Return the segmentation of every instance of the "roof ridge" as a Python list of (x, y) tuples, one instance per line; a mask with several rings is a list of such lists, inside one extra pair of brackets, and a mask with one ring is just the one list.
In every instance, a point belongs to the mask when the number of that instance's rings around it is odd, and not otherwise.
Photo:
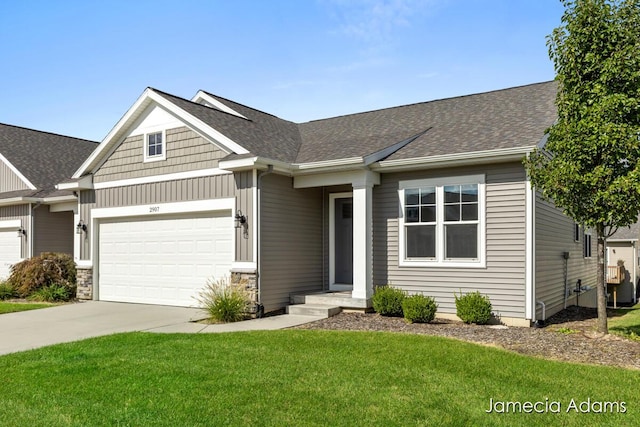
[(34, 132), (66, 138), (76, 139), (74, 140), (89, 142), (99, 144), (99, 141), (88, 140), (84, 138), (80, 138), (68, 135), (65, 135), (53, 132), (40, 130), (11, 124), (4, 123), (0, 122), (0, 126), (5, 126), (24, 130)]
[(491, 90), (469, 94), (454, 96), (453, 97), (441, 98), (430, 100), (395, 106), (376, 109), (360, 112), (345, 114), (337, 116), (312, 120), (298, 124), (302, 125), (341, 118), (362, 115), (377, 112), (402, 108), (414, 106), (458, 99), (481, 95), (507, 91), (538, 85), (546, 84), (554, 82), (556, 80), (550, 80), (548, 81), (540, 82), (505, 88)]

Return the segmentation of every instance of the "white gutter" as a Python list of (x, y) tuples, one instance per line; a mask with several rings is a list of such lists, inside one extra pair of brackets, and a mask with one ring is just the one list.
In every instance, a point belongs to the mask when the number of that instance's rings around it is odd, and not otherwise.
[(381, 161), (376, 164), (372, 165), (372, 170), (387, 171), (399, 171), (417, 168), (423, 166), (433, 166), (444, 167), (474, 164), (481, 164), (510, 161), (520, 161), (525, 156), (533, 151), (535, 147), (519, 147), (512, 148), (459, 153), (406, 159), (391, 160)]

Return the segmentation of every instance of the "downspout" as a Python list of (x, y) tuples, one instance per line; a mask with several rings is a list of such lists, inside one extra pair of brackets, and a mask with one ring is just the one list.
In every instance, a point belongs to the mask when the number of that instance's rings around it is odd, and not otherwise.
[(570, 291), (568, 287), (568, 260), (570, 257), (570, 252), (563, 252), (564, 266), (564, 309), (568, 308), (567, 307), (567, 302)]
[(544, 326), (546, 319), (546, 304), (541, 300), (536, 300), (536, 304), (542, 306), (542, 319), (536, 320), (535, 324), (535, 327), (539, 328)]
[(268, 165), (267, 170), (257, 175), (256, 192), (257, 190), (257, 205), (256, 210), (257, 214), (256, 223), (256, 243), (257, 247), (256, 272), (257, 298), (258, 302), (257, 313), (257, 317), (262, 317), (264, 313), (264, 308), (262, 304), (261, 291), (261, 261), (260, 263), (261, 255), (260, 237), (261, 227), (261, 179), (265, 176), (273, 173), (273, 165)]
[(38, 202), (34, 205), (30, 204), (31, 209), (30, 222), (30, 230), (28, 240), (29, 238), (29, 249), (27, 258), (30, 258), (34, 256), (34, 240), (35, 232), (34, 234), (35, 224), (35, 210), (41, 206), (41, 202)]

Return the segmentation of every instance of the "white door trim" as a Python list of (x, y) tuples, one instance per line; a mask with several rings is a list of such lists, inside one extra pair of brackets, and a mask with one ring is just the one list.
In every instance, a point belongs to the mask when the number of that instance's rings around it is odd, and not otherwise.
[(335, 203), (336, 199), (349, 198), (353, 198), (353, 192), (343, 192), (339, 193), (330, 193), (329, 196), (329, 289), (337, 291), (350, 291), (354, 288), (352, 284), (336, 284), (335, 281), (335, 217)]

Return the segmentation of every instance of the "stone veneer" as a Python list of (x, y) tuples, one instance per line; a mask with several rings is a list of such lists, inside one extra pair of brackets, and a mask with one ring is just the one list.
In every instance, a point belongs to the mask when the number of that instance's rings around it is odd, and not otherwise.
[(245, 282), (246, 284), (245, 289), (249, 292), (251, 301), (251, 306), (250, 311), (252, 315), (257, 315), (258, 298), (257, 281), (255, 272), (233, 271), (231, 273), (231, 279), (232, 283)]
[(93, 268), (91, 267), (86, 268), (81, 267), (77, 267), (77, 291), (76, 295), (77, 299), (82, 300), (89, 300), (93, 299)]

